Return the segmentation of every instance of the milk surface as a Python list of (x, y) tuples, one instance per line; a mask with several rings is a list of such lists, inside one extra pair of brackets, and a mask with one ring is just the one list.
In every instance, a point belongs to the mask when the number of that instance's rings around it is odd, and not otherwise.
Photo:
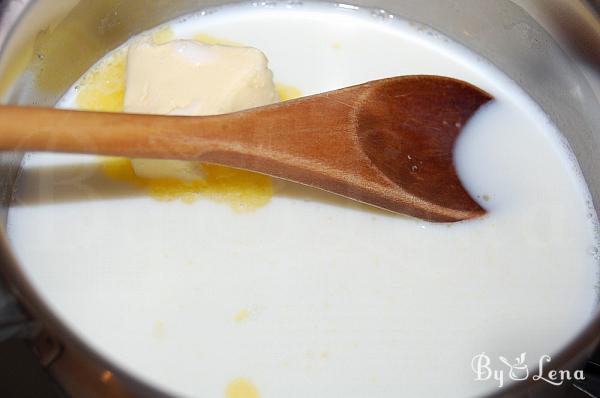
[[(112, 181), (100, 172), (97, 157), (42, 154), (27, 155), (14, 206), (9, 210), (8, 233), (16, 253), (31, 281), (57, 314), (99, 352), (144, 380), (168, 392), (187, 397), (335, 398), (340, 397), (471, 397), (498, 391), (497, 382), (474, 381), (471, 359), (484, 351), (500, 370), (499, 355), (512, 359), (525, 352), (527, 365), (535, 366), (542, 354), (553, 354), (577, 334), (590, 318), (597, 304), (596, 216), (574, 159), (551, 122), (515, 84), (469, 51), (422, 26), (383, 13), (343, 6), (269, 2), (268, 6), (239, 5), (191, 15), (169, 24), (176, 39), (205, 34), (260, 48), (267, 56), (276, 80), (296, 86), (307, 95), (380, 78), (406, 74), (437, 74), (464, 79), (492, 93), (497, 100), (478, 113), (465, 129), (456, 147), (456, 166), (464, 185), (490, 213), (481, 219), (455, 224), (433, 224), (368, 208), (328, 194), (291, 184), (276, 182), (277, 190), (268, 204), (242, 215), (224, 204), (209, 200), (161, 202), (124, 183)], [(76, 85), (58, 105), (75, 107)]]

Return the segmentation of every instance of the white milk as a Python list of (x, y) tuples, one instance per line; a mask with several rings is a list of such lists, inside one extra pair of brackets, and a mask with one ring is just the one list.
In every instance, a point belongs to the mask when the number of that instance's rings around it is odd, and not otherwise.
[[(18, 257), (34, 285), (62, 319), (97, 350), (144, 380), (180, 396), (223, 397), (230, 382), (241, 378), (254, 385), (261, 398), (404, 397), (465, 397), (498, 390), (496, 382), (475, 381), (470, 360), (483, 351), (503, 370), (498, 355), (512, 359), (526, 351), (528, 364), (535, 366), (542, 354), (552, 354), (576, 335), (591, 317), (597, 302), (596, 221), (585, 186), (569, 151), (548, 119), (512, 82), (467, 50), (418, 25), (380, 13), (343, 7), (287, 4), (262, 7), (243, 5), (190, 16), (171, 24), (176, 37), (190, 37), (200, 32), (257, 47), (267, 55), (276, 80), (298, 86), (306, 95), (385, 77), (406, 74), (439, 74), (467, 80), (492, 93), (498, 100), (475, 116), (460, 139), (456, 152), (457, 168), (467, 188), (490, 213), (482, 219), (450, 225), (438, 225), (365, 208), (324, 193), (289, 184), (263, 208), (241, 215), (222, 204), (203, 199), (193, 204), (160, 202), (110, 181), (99, 174), (95, 157), (37, 154), (27, 156), (15, 206), (10, 209), (8, 231)], [(70, 91), (60, 105), (73, 107), (75, 91)]]

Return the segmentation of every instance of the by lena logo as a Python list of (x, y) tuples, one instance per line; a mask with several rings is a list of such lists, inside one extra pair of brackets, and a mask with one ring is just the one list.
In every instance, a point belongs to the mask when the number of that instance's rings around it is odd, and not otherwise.
[(532, 380), (537, 381), (541, 380), (555, 386), (560, 386), (566, 381), (576, 380), (579, 381), (585, 380), (585, 376), (582, 370), (577, 370), (573, 372), (566, 370), (551, 370), (546, 373), (545, 368), (551, 361), (551, 357), (548, 355), (541, 356), (538, 362), (537, 374), (530, 375), (530, 371), (526, 361), (526, 352), (520, 354), (513, 362), (500, 355), (496, 363), (492, 363), (492, 359), (484, 352), (473, 357), (471, 365), (476, 381), (484, 381), (495, 380), (500, 388), (506, 384), (507, 380), (518, 381), (527, 380), (531, 375)]

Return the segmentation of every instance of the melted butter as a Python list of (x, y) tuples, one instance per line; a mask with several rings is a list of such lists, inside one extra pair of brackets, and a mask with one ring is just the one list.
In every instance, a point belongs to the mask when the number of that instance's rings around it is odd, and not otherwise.
[(122, 112), (124, 105), (126, 65), (127, 57), (127, 51), (124, 49), (116, 52), (104, 62), (90, 71), (80, 83), (76, 103), (78, 107), (83, 110), (113, 112)]
[(233, 210), (240, 212), (244, 212), (251, 211), (266, 205), (274, 194), (272, 178), (264, 175), (217, 165), (202, 165), (207, 175), (206, 184), (202, 190), (202, 194), (218, 202), (222, 202), (230, 205)]
[[(121, 158), (107, 158), (102, 161), (102, 169), (107, 176), (115, 180), (131, 184), (147, 191), (150, 196), (159, 201), (169, 201), (180, 200), (185, 203), (193, 203), (201, 197), (205, 197), (217, 202), (227, 204), (236, 212), (249, 212), (264, 206), (269, 203), (274, 191), (272, 178), (264, 175), (217, 165), (202, 165), (207, 179), (189, 182), (173, 179), (150, 179), (137, 176), (129, 159)], [(79, 109), (94, 111), (123, 112), (124, 102), (127, 53), (126, 48), (116, 52), (85, 75), (80, 83), (76, 103)], [(160, 44), (173, 40), (173, 32), (169, 26), (162, 26), (151, 33), (153, 42)], [(282, 101), (293, 99), (301, 96), (300, 90), (292, 86), (277, 84), (276, 88)], [(240, 45), (231, 41), (217, 38), (204, 34), (200, 34), (193, 39), (209, 44)]]
[(166, 43), (174, 39), (174, 33), (170, 26), (165, 25), (155, 29), (152, 33), (152, 39), (153, 43), (158, 45)]
[(186, 182), (174, 179), (154, 179), (144, 178), (136, 175), (130, 160), (126, 158), (106, 158), (101, 161), (102, 169), (107, 176), (115, 180), (132, 184), (144, 189), (155, 199), (161, 201), (171, 201), (179, 199), (186, 203), (192, 203), (198, 199), (198, 195), (206, 184), (201, 181)]
[(185, 203), (193, 203), (202, 196), (228, 205), (236, 212), (250, 212), (268, 204), (273, 194), (273, 186), (271, 177), (255, 173), (216, 165), (201, 165), (206, 173), (206, 180), (187, 182), (174, 179), (154, 179), (144, 178), (136, 175), (130, 160), (125, 158), (106, 158), (101, 161), (104, 174), (115, 180), (129, 183), (146, 190), (150, 196), (159, 201), (167, 201), (180, 200)]
[(249, 381), (245, 379), (236, 379), (229, 384), (226, 388), (225, 393), (225, 398), (259, 398), (259, 393), (255, 386)]
[(284, 101), (296, 99), (302, 96), (302, 92), (297, 88), (293, 86), (285, 85), (278, 82), (275, 86), (281, 101)]

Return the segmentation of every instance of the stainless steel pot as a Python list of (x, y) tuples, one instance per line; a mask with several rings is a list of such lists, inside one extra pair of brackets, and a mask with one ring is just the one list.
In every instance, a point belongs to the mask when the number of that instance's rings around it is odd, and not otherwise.
[[(596, 95), (590, 85), (597, 77), (594, 68), (600, 68), (600, 23), (593, 9), (594, 3), (577, 0), (344, 0), (349, 4), (380, 9), (426, 24), (469, 47), (491, 61), (518, 83), (539, 103), (565, 135), (577, 156), (593, 197), (596, 209), (600, 210), (600, 84)], [(207, 0), (5, 0), (2, 4), (0, 31), (0, 94), (6, 103), (53, 105), (68, 87), (100, 57), (132, 35), (180, 15), (200, 9), (220, 5), (229, 1)], [(0, 340), (12, 337), (35, 338), (41, 361), (72, 396), (167, 396), (132, 377), (89, 348), (53, 314), (32, 288), (19, 267), (2, 233), (0, 240), (0, 273), (3, 279), (0, 289)], [(546, 370), (575, 368), (583, 363), (600, 338), (600, 314), (597, 314), (585, 330), (556, 356)], [(22, 156), (14, 153), (0, 154), (0, 217), (4, 223)], [(498, 391), (493, 397), (548, 397), (561, 395), (568, 386), (553, 388), (548, 384), (529, 380)]]

